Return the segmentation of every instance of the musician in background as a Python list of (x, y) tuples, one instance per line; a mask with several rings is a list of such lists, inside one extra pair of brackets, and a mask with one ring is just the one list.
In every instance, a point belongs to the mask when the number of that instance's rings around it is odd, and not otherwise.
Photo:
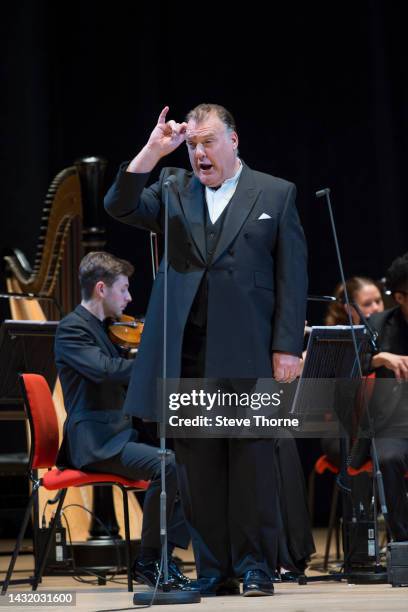
[[(122, 358), (108, 336), (106, 323), (112, 318), (118, 318), (131, 300), (129, 289), (129, 279), (134, 270), (130, 263), (105, 252), (90, 252), (81, 260), (79, 271), (79, 276), (82, 298), (81, 304), (59, 323), (55, 341), (55, 357), (63, 392), (67, 417), (64, 426), (64, 436), (56, 465), (96, 472), (113, 473), (132, 480), (151, 480), (144, 499), (141, 551), (133, 566), (134, 579), (153, 586), (160, 575), (159, 586), (162, 581), (160, 570), (160, 463), (157, 448), (140, 442), (138, 432), (132, 428), (131, 416), (124, 415), (122, 408), (134, 361)], [(167, 516), (169, 528), (169, 555), (175, 546), (187, 547), (189, 540), (179, 502), (175, 504), (177, 489), (177, 479), (174, 455), (170, 454), (166, 459)], [(180, 571), (172, 558), (169, 558), (169, 580), (172, 588), (187, 589), (189, 581)]]
[[(384, 311), (384, 305), (381, 292), (374, 280), (367, 277), (359, 276), (354, 276), (346, 280), (347, 293), (350, 301), (358, 307), (351, 305), (351, 316), (353, 325), (358, 325), (362, 323), (360, 313), (366, 318), (370, 318), (373, 314)], [(348, 307), (345, 301), (344, 285), (341, 283), (335, 287), (334, 295), (337, 301), (330, 303), (328, 307), (325, 322), (326, 325), (349, 325)], [(323, 452), (334, 465), (339, 466), (341, 462), (340, 455), (340, 444), (338, 438), (323, 438), (321, 442)]]
[(408, 253), (394, 260), (386, 273), (386, 284), (396, 303), (396, 307), (370, 317), (370, 324), (378, 333), (378, 342), (379, 352), (373, 356), (371, 365), (376, 373), (376, 378), (397, 379), (404, 383), (398, 387), (399, 393), (391, 393), (387, 386), (384, 390), (389, 392), (384, 395), (380, 386), (379, 393), (384, 400), (379, 402), (375, 388), (371, 409), (375, 417), (376, 435), (376, 446), (384, 482), (389, 522), (394, 539), (398, 541), (408, 541), (408, 511), (407, 482), (404, 476), (408, 470), (408, 437), (407, 432), (408, 412), (408, 263)]
[[(382, 294), (375, 281), (367, 277), (353, 276), (346, 281), (347, 292), (350, 302), (357, 305), (358, 311), (353, 305), (351, 308), (351, 315), (354, 326), (361, 323), (361, 318), (358, 310), (367, 318), (373, 314), (384, 310), (384, 306)], [(334, 292), (337, 301), (330, 303), (325, 320), (325, 325), (349, 325), (348, 308), (345, 302), (345, 294), (343, 284), (339, 283)]]

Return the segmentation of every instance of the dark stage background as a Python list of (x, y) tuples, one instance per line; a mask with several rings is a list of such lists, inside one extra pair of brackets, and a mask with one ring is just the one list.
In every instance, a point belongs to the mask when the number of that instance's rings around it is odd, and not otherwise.
[[(408, 83), (405, 2), (378, 1), (233, 3), (135, 2), (21, 1), (4, 3), (2, 10), (2, 80), (1, 111), (3, 159), (1, 173), (1, 246), (19, 246), (33, 262), (44, 196), (53, 176), (80, 156), (99, 153), (108, 159), (107, 187), (122, 160), (131, 158), (145, 142), (164, 104), (170, 106), (169, 117), (181, 120), (189, 109), (201, 102), (218, 102), (232, 110), (238, 125), (241, 156), (250, 167), (294, 181), (298, 188), (298, 206), (309, 244), (310, 293), (331, 293), (339, 277), (328, 214), (323, 201), (314, 199), (315, 190), (330, 186), (346, 275), (363, 274), (380, 278), (393, 258), (407, 250), (407, 195)], [(136, 263), (131, 313), (144, 313), (152, 284), (147, 235), (106, 218), (109, 250)], [(184, 145), (167, 160), (173, 165), (189, 164)], [(320, 323), (322, 311), (309, 312), (309, 323)]]

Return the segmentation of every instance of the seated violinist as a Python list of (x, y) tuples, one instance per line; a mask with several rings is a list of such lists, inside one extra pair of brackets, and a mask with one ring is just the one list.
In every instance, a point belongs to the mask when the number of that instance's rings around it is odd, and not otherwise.
[[(150, 485), (145, 495), (140, 556), (134, 562), (133, 569), (134, 579), (153, 586), (159, 577), (159, 588), (163, 578), (160, 574), (160, 510), (159, 506), (160, 490), (160, 461), (156, 447), (139, 442), (139, 433), (133, 428), (131, 418), (123, 413), (122, 408), (126, 393), (126, 389), (134, 362), (120, 356), (118, 350), (108, 337), (106, 321), (118, 318), (131, 300), (129, 289), (129, 278), (133, 272), (133, 265), (105, 252), (91, 252), (82, 259), (79, 270), (79, 279), (82, 297), (82, 303), (59, 323), (55, 343), (55, 357), (63, 392), (67, 416), (64, 426), (64, 436), (56, 465), (97, 472), (114, 473), (133, 480), (150, 480)], [(175, 503), (177, 491), (177, 479), (174, 455), (170, 454), (166, 459), (167, 516), (168, 524), (169, 556), (174, 546), (187, 547), (189, 539), (179, 503)], [(189, 579), (182, 574), (171, 556), (169, 562), (169, 581), (173, 588), (188, 589)]]
[[(395, 541), (408, 541), (408, 492), (406, 475), (408, 471), (408, 425), (407, 418), (408, 382), (408, 252), (393, 261), (386, 274), (386, 283), (395, 301), (395, 307), (374, 315), (370, 320), (371, 327), (378, 333), (378, 352), (372, 357), (371, 366), (376, 373), (377, 380), (387, 378), (390, 382), (389, 387), (384, 380), (374, 390), (370, 408), (374, 421), (376, 449), (383, 478), (386, 500), (388, 508), (388, 526)], [(359, 467), (358, 460), (362, 460), (365, 440), (362, 439), (352, 459), (352, 467)], [(395, 386), (391, 381), (396, 379), (401, 383)]]

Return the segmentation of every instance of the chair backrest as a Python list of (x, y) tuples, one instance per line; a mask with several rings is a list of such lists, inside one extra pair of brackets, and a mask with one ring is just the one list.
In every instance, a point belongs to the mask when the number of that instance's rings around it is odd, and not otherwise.
[(33, 469), (54, 467), (59, 445), (59, 436), (58, 423), (54, 404), (49, 386), (45, 378), (41, 375), (24, 373), (19, 376), (26, 412), (30, 427), (31, 438), (30, 457), (30, 468)]

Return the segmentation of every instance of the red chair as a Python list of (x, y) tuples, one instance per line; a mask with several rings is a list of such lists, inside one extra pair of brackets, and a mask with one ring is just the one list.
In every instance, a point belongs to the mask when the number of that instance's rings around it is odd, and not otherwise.
[(358, 468), (354, 468), (350, 466), (348, 466), (347, 471), (348, 475), (352, 476), (356, 476), (362, 473), (368, 473), (372, 474), (373, 470), (373, 465), (371, 459), (365, 462), (362, 466)]
[[(23, 374), (19, 376), (25, 408), (26, 416), (29, 422), (31, 442), (30, 446), (29, 469), (29, 477), (32, 483), (32, 491), (2, 589), (2, 595), (6, 593), (9, 584), (17, 584), (28, 583), (32, 585), (32, 589), (36, 590), (39, 583), (41, 582), (47, 559), (68, 488), (91, 485), (101, 486), (114, 485), (119, 487), (122, 492), (125, 530), (128, 591), (133, 591), (131, 568), (131, 554), (128, 500), (127, 495), (129, 491), (144, 490), (148, 489), (149, 481), (132, 481), (120, 476), (112, 474), (92, 473), (74, 469), (61, 470), (54, 468), (59, 444), (58, 422), (52, 397), (48, 384), (43, 376), (35, 374)], [(50, 524), (51, 529), (41, 558), (36, 565), (34, 575), (28, 579), (16, 580), (11, 580), (13, 571), (32, 510), (37, 507), (38, 491), (41, 486), (48, 490), (62, 490), (55, 515)], [(49, 468), (42, 478), (37, 478), (37, 469)], [(33, 529), (37, 529), (36, 523)]]
[[(347, 468), (347, 472), (350, 476), (354, 476), (358, 475), (362, 473), (368, 473), (372, 474), (373, 472), (373, 464), (371, 459), (369, 459), (362, 465), (358, 468), (354, 468), (350, 466)], [(404, 478), (408, 480), (408, 471), (404, 474)]]

